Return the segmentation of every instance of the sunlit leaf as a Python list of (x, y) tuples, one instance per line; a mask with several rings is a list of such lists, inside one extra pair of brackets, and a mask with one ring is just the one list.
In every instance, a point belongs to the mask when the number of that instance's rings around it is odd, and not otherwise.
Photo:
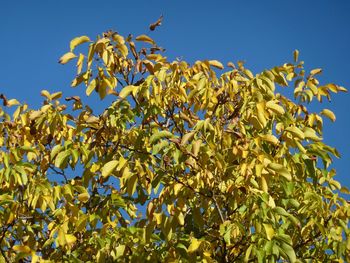
[(77, 37), (72, 40), (71, 39), (70, 46), (70, 50), (72, 53), (75, 48), (77, 46), (86, 42), (90, 42), (91, 41), (89, 37), (85, 36), (79, 36), (81, 37)]
[(193, 253), (198, 250), (202, 242), (202, 241), (195, 238), (192, 238), (190, 245), (187, 250), (188, 253)]
[(266, 232), (266, 237), (267, 235), (268, 240), (271, 240), (273, 237), (275, 233), (274, 229), (273, 228), (270, 224), (263, 224), (264, 227)]
[(138, 87), (136, 86), (130, 85), (125, 87), (120, 91), (119, 95), (121, 98), (125, 98), (131, 93), (138, 89)]
[(71, 60), (77, 57), (76, 56), (75, 54), (71, 52), (68, 52), (62, 56), (59, 60), (60, 65), (61, 64), (65, 64), (67, 63)]
[(163, 130), (165, 131), (158, 131), (153, 134), (150, 138), (150, 143), (152, 144), (163, 138), (171, 138), (175, 136), (170, 132), (168, 131)]
[(114, 160), (107, 162), (102, 168), (101, 173), (103, 177), (107, 177), (108, 176), (115, 170), (119, 163), (119, 161), (115, 160)]
[(268, 169), (269, 168), (274, 171), (278, 174), (284, 177), (288, 180), (291, 180), (292, 178), (290, 173), (287, 168), (280, 164), (276, 163), (269, 163), (268, 165)]
[(222, 63), (216, 60), (209, 60), (209, 63), (210, 65), (219, 69), (224, 69), (224, 67)]
[(71, 154), (70, 150), (67, 150), (63, 151), (59, 153), (58, 154), (55, 159), (55, 166), (59, 168), (63, 168), (63, 165), (64, 163)]
[(154, 45), (155, 43), (153, 39), (146, 35), (139, 35), (141, 36), (137, 36), (135, 39), (138, 41), (140, 41), (148, 43)]
[(330, 120), (334, 122), (336, 120), (336, 116), (335, 115), (331, 110), (327, 109), (323, 109), (321, 112), (321, 114), (325, 116), (330, 119)]

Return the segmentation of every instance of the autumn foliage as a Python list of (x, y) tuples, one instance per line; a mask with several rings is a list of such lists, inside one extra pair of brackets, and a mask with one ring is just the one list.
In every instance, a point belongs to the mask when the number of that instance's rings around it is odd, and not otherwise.
[[(241, 63), (229, 63), (226, 68), (217, 60), (198, 61), (191, 65), (185, 61), (178, 60), (170, 62), (164, 55), (164, 51), (150, 36), (124, 37), (114, 32), (106, 32), (94, 41), (86, 36), (74, 38), (70, 44), (70, 50), (60, 58), (60, 63), (76, 62), (77, 75), (72, 83), (73, 87), (79, 86), (77, 93), (85, 86), (86, 95), (113, 96), (113, 102), (102, 112), (96, 112), (92, 105), (85, 105), (81, 96), (62, 98), (62, 92), (41, 91), (45, 101), (40, 109), (32, 109), (27, 105), (1, 95), (4, 107), (0, 108), (0, 240), (2, 261), (61, 262), (340, 262), (350, 261), (349, 203), (343, 198), (350, 192), (334, 179), (335, 170), (329, 168), (333, 157), (340, 157), (337, 151), (323, 142), (322, 133), (325, 117), (335, 122), (335, 114), (329, 109), (311, 113), (307, 107), (311, 101), (329, 99), (332, 94), (346, 89), (334, 84), (320, 84), (317, 77), (321, 69), (305, 72), (296, 50), (293, 61), (255, 75)], [(283, 89), (294, 89), (294, 98), (287, 98)]]

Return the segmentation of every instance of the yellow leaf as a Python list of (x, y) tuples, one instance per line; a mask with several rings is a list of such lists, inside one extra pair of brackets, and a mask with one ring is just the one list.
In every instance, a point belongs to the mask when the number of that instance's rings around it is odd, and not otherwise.
[(70, 50), (72, 53), (75, 48), (77, 46), (83, 43), (91, 41), (89, 38), (90, 37), (84, 36), (79, 36), (81, 37), (77, 37), (72, 40), (71, 39), (70, 46)]
[(184, 225), (185, 221), (184, 223), (184, 216), (182, 212), (178, 212), (180, 213), (177, 215), (177, 218), (179, 225)]
[(266, 232), (267, 238), (269, 240), (271, 240), (273, 237), (275, 233), (275, 231), (274, 230), (270, 224), (263, 224), (264, 227)]
[(182, 184), (178, 183), (174, 185), (174, 193), (176, 197), (183, 186)]
[(58, 231), (58, 234), (57, 239), (58, 243), (60, 246), (64, 246), (66, 243), (65, 234), (62, 228), (61, 227)]
[(304, 134), (306, 139), (310, 139), (314, 141), (320, 141), (323, 139), (320, 137), (318, 137), (315, 130), (311, 128), (307, 127), (305, 127), (304, 130)]
[(85, 203), (89, 200), (90, 196), (89, 193), (85, 192), (86, 193), (82, 193), (78, 195), (78, 200), (83, 203)]
[(318, 68), (316, 69), (311, 70), (310, 74), (313, 75), (320, 74), (322, 71), (322, 69)]
[(290, 181), (292, 178), (290, 173), (287, 169), (287, 168), (280, 164), (276, 163), (269, 163), (267, 167), (280, 175), (284, 177), (288, 180)]
[(75, 243), (76, 241), (76, 237), (74, 235), (70, 234), (66, 234), (65, 237), (66, 244), (71, 245)]
[(62, 92), (57, 92), (52, 94), (51, 95), (51, 99), (53, 100), (61, 98), (62, 94)]
[(298, 60), (299, 55), (299, 51), (297, 50), (295, 50), (293, 54), (294, 56), (294, 62), (297, 62)]
[(217, 60), (210, 60), (209, 63), (211, 66), (221, 69), (224, 69), (224, 67), (222, 63)]
[(59, 60), (60, 65), (61, 64), (65, 64), (71, 60), (72, 59), (76, 57), (76, 55), (75, 54), (71, 52), (68, 52), (62, 56)]
[(136, 174), (133, 174), (129, 179), (127, 183), (127, 191), (130, 196), (132, 196), (134, 193), (136, 189), (138, 178)]
[(283, 107), (279, 105), (272, 101), (268, 101), (266, 104), (266, 107), (275, 113), (280, 114), (281, 114), (281, 115), (285, 113), (285, 111)]
[(41, 93), (42, 96), (45, 97), (50, 100), (51, 98), (50, 93), (46, 90), (42, 90)]
[(146, 35), (139, 35), (141, 36), (137, 36), (135, 39), (138, 41), (140, 41), (152, 44), (153, 46), (155, 43), (155, 41), (153, 39)]
[(96, 87), (98, 82), (97, 79), (93, 79), (89, 84), (86, 90), (86, 95), (89, 96), (90, 96), (90, 94), (94, 91)]
[(134, 90), (138, 89), (138, 86), (128, 85), (129, 86), (125, 86), (120, 92), (119, 96), (124, 99), (125, 98), (131, 93), (135, 91)]
[(117, 160), (113, 160), (109, 162), (104, 165), (101, 170), (102, 176), (105, 177), (109, 176), (118, 165), (119, 161)]
[(261, 183), (261, 189), (266, 193), (268, 193), (268, 185), (266, 180), (264, 176), (262, 176), (260, 177)]
[(77, 74), (80, 74), (82, 69), (83, 63), (85, 57), (84, 55), (80, 53), (79, 56), (77, 63)]
[(162, 220), (162, 214), (160, 213), (153, 213), (153, 215), (156, 220), (156, 224), (159, 225), (161, 224)]
[(262, 126), (263, 127), (265, 127), (267, 125), (267, 121), (265, 117), (265, 103), (263, 102), (261, 102), (256, 104), (257, 110), (257, 115), (259, 122)]
[[(299, 141), (295, 140), (294, 142), (297, 146), (297, 148), (301, 151), (299, 152), (306, 153), (306, 150), (303, 146)], [(306, 136), (305, 137), (306, 139)]]
[(336, 120), (336, 116), (335, 115), (331, 110), (327, 109), (323, 109), (320, 114), (321, 114), (327, 117), (333, 122)]
[(347, 89), (341, 86), (337, 86), (337, 89), (338, 91), (347, 92)]
[(199, 152), (201, 144), (202, 144), (202, 140), (197, 140), (193, 142), (192, 145), (192, 152), (194, 156), (197, 156)]
[(5, 106), (11, 107), (11, 106), (20, 104), (18, 100), (14, 99), (11, 99), (7, 101), (7, 105)]
[(260, 138), (265, 141), (269, 142), (273, 144), (278, 144), (279, 142), (279, 141), (274, 135), (270, 134), (263, 134), (265, 135), (260, 135)]
[(61, 152), (56, 156), (55, 161), (55, 163), (54, 161), (55, 166), (59, 168), (64, 168), (62, 167), (64, 163), (71, 154), (71, 151), (70, 150), (66, 150)]
[(145, 66), (148, 71), (152, 74), (154, 74), (154, 67), (152, 62), (148, 60), (143, 60), (142, 62)]
[(124, 254), (124, 253), (126, 246), (124, 245), (118, 245), (116, 249), (115, 248), (116, 252), (116, 258), (119, 258), (123, 256)]
[(287, 127), (285, 130), (289, 132), (294, 136), (302, 140), (303, 138), (304, 140), (305, 136), (303, 132), (298, 128), (294, 126), (295, 127)]
[(200, 246), (202, 242), (202, 240), (199, 240), (195, 238), (192, 238), (190, 246), (189, 246), (187, 251), (188, 253), (192, 253), (196, 251), (197, 251)]
[(14, 245), (13, 248), (14, 251), (28, 254), (32, 252), (31, 251), (30, 247), (23, 245)]
[(127, 160), (123, 157), (121, 156), (119, 159), (119, 161), (118, 166), (116, 170), (119, 171), (122, 169), (127, 162)]
[(182, 137), (181, 144), (183, 145), (187, 144), (188, 141), (192, 139), (195, 134), (195, 132), (193, 131), (191, 132), (190, 132), (186, 134)]

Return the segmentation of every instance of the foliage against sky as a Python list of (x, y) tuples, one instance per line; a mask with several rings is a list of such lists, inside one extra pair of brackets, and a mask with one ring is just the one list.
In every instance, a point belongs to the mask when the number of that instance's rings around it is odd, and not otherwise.
[[(254, 75), (242, 62), (230, 63), (226, 68), (217, 60), (196, 61), (193, 65), (181, 60), (169, 61), (162, 54), (163, 50), (149, 36), (125, 37), (110, 31), (93, 41), (87, 36), (77, 37), (71, 41), (69, 51), (60, 58), (61, 65), (74, 60), (77, 66), (77, 76), (71, 85), (80, 89), (84, 86), (86, 95), (96, 95), (101, 99), (111, 95), (116, 99), (99, 115), (78, 96), (62, 97), (62, 92), (51, 93), (43, 89), (44, 104), (39, 110), (33, 110), (27, 105), (3, 96), (1, 148), (1, 250), (3, 258), (9, 260), (23, 258), (34, 261), (44, 259), (92, 262), (121, 261), (184, 261), (225, 262), (257, 260), (261, 262), (283, 259), (292, 262), (339, 260), (346, 261), (350, 250), (348, 222), (350, 208), (346, 200), (338, 196), (338, 191), (349, 192), (334, 179), (335, 171), (329, 168), (333, 158), (340, 154), (322, 141), (324, 117), (335, 121), (335, 114), (329, 109), (310, 113), (307, 108), (311, 100), (328, 100), (333, 92), (347, 91), (343, 87), (333, 84), (320, 84), (317, 79), (320, 69), (305, 72), (295, 50), (294, 61)], [(294, 90), (294, 100), (281, 94), (286, 87)], [(80, 45), (88, 46), (88, 50), (80, 53), (75, 50)], [(7, 107), (16, 106), (14, 113), (8, 114)]]

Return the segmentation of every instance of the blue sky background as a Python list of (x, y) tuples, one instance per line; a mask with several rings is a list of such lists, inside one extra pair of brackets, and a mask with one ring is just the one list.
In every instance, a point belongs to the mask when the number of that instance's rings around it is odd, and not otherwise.
[[(200, 59), (217, 59), (223, 62), (242, 60), (246, 61), (246, 66), (256, 73), (271, 67), (292, 61), (292, 51), (298, 49), (307, 69), (320, 68), (324, 70), (321, 79), (322, 83), (333, 82), (350, 89), (350, 1), (345, 0), (293, 1), (266, 0), (228, 1), (153, 0), (145, 1), (119, 1), (115, 0), (95, 1), (88, 0), (70, 1), (64, 0), (56, 1), (52, 0), (8, 1), (2, 0), (0, 7), (0, 50), (1, 54), (0, 73), (0, 93), (4, 93), (9, 98), (16, 98), (22, 102), (28, 102), (33, 109), (41, 106), (40, 90), (46, 89), (51, 92), (64, 91), (64, 96), (80, 95), (84, 102), (91, 103), (100, 110), (107, 106), (107, 101), (100, 102), (97, 96), (86, 99), (83, 86), (74, 89), (70, 88), (70, 83), (75, 74), (74, 63), (64, 66), (57, 63), (59, 57), (69, 50), (69, 41), (76, 36), (87, 35), (93, 38), (100, 33), (109, 29), (115, 30), (124, 35), (131, 33), (135, 36), (144, 33), (148, 34), (167, 50), (166, 54), (171, 60), (179, 57), (190, 62)], [(324, 107), (329, 108), (337, 114), (337, 120), (334, 124), (326, 119), (324, 135), (325, 142), (337, 148), (343, 157), (336, 161), (334, 165), (338, 172), (338, 179), (346, 186), (350, 187), (350, 178), (348, 170), (350, 159), (350, 145), (348, 137), (350, 133), (350, 94), (334, 94), (332, 103), (325, 103)], [(148, 25), (156, 20), (162, 13), (164, 17), (163, 25), (154, 32), (149, 32)], [(311, 107), (319, 111), (321, 107)]]

